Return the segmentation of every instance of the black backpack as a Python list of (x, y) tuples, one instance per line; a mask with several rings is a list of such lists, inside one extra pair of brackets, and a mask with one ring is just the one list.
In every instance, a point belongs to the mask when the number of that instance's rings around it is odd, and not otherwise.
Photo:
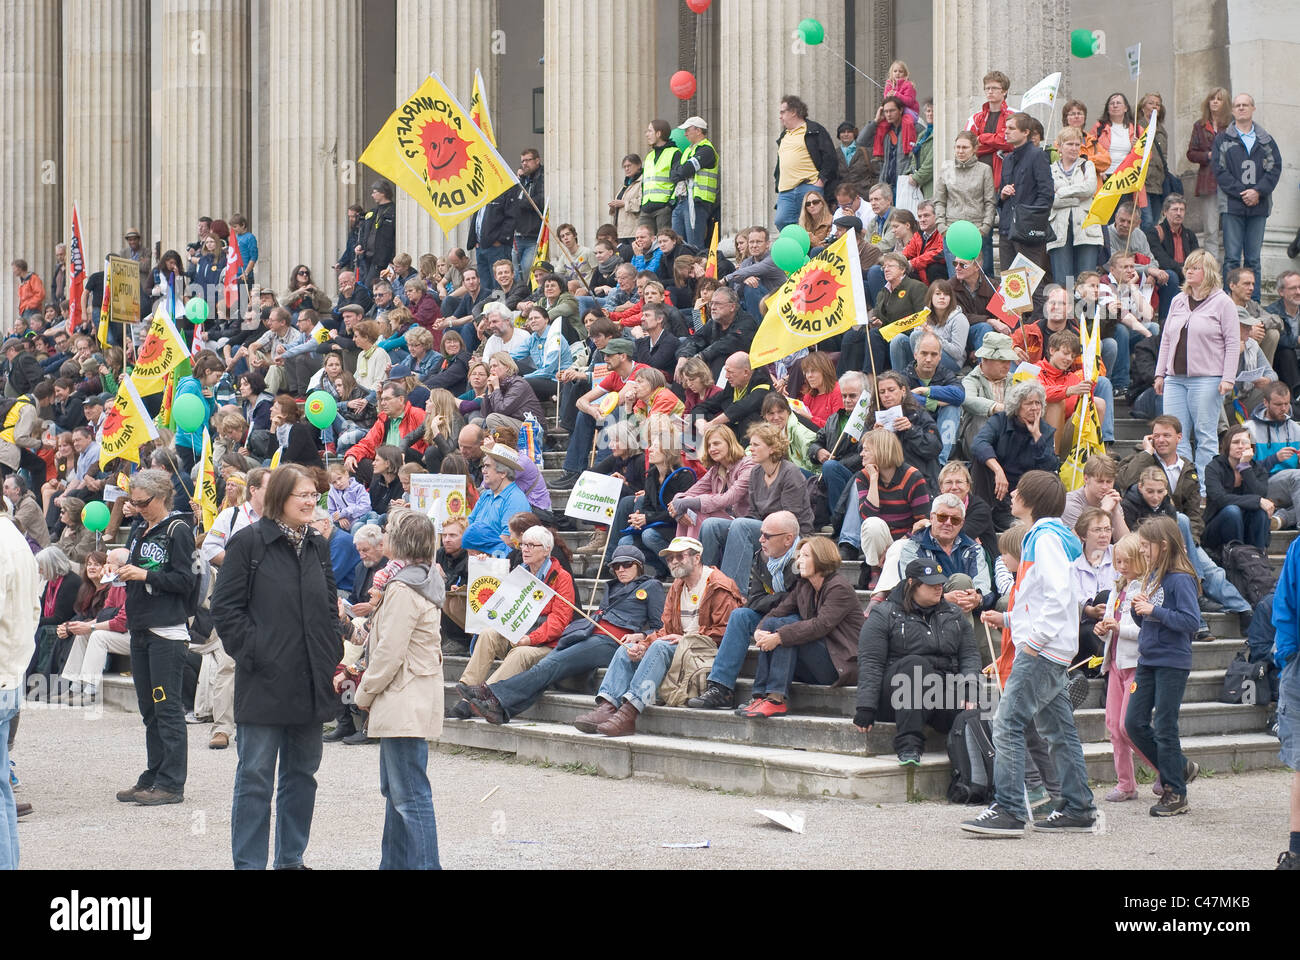
[(951, 778), (946, 795), (949, 802), (955, 804), (984, 804), (992, 801), (994, 790), (994, 761), (995, 753), (992, 741), (990, 724), (982, 718), (980, 709), (969, 709), (958, 713), (947, 737), (947, 747), (951, 769)]
[(1266, 553), (1255, 546), (1234, 540), (1222, 548), (1223, 568), (1228, 580), (1254, 608), (1264, 596), (1273, 591), (1276, 579), (1271, 563)]
[(1268, 702), (1270, 691), (1267, 681), (1268, 663), (1262, 660), (1254, 663), (1249, 661), (1249, 645), (1239, 652), (1226, 669), (1222, 691), (1219, 698), (1220, 702), (1251, 705)]

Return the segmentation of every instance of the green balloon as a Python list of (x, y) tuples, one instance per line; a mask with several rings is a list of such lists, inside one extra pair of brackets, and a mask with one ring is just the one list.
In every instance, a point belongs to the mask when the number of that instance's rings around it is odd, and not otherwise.
[(683, 130), (674, 128), (671, 133), (670, 140), (679, 150), (686, 150), (689, 146), (689, 142)]
[(792, 237), (781, 236), (773, 243), (771, 249), (771, 255), (774, 263), (787, 274), (793, 273), (809, 261), (807, 255), (797, 240)]
[(106, 529), (110, 519), (110, 509), (102, 502), (95, 501), (86, 504), (81, 513), (82, 524), (85, 528), (93, 532), (100, 532)]
[(185, 306), (185, 316), (191, 323), (197, 325), (206, 322), (209, 316), (209, 306), (206, 300), (202, 298), (196, 297), (187, 302)]
[(305, 407), (307, 419), (314, 426), (322, 430), (332, 425), (337, 417), (337, 402), (333, 396), (321, 389), (312, 393), (306, 398)]
[(1084, 59), (1091, 57), (1095, 52), (1095, 43), (1092, 31), (1085, 29), (1076, 29), (1071, 32), (1070, 38), (1072, 54), (1076, 57)]
[(201, 399), (191, 394), (185, 394), (175, 400), (172, 410), (172, 421), (179, 432), (196, 432), (202, 428), (207, 418), (207, 407)]
[(951, 223), (944, 237), (948, 247), (955, 257), (965, 260), (974, 260), (979, 257), (983, 247), (983, 237), (978, 227), (968, 221), (962, 220)]
[(805, 43), (811, 46), (819, 45), (823, 42), (825, 34), (824, 27), (817, 19), (807, 18), (800, 22), (797, 28)]
[(794, 239), (799, 245), (805, 257), (810, 252), (811, 246), (811, 238), (806, 229), (797, 224), (789, 224), (780, 231), (780, 237)]

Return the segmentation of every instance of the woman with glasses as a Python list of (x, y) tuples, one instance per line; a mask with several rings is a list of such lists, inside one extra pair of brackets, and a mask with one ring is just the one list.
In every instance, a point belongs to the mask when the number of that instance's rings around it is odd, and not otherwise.
[(1015, 384), (1006, 392), (1005, 411), (991, 416), (976, 436), (971, 451), (976, 491), (992, 506), (995, 526), (1000, 531), (1011, 526), (1010, 494), (1025, 473), (1034, 469), (1055, 473), (1060, 466), (1055, 451), (1055, 429), (1042, 418), (1047, 407), (1044, 387), (1036, 380), (1026, 380)]
[(813, 191), (803, 197), (802, 210), (798, 223), (809, 233), (813, 254), (825, 245), (832, 228), (832, 216), (822, 192)]
[(227, 652), (235, 661), (235, 715), (239, 761), (235, 776), (231, 832), (235, 869), (264, 869), (267, 863), (272, 793), (276, 793), (276, 836), (273, 866), (277, 869), (303, 869), (303, 854), (308, 842), (316, 792), (315, 774), (322, 755), (321, 723), (333, 717), (338, 703), (332, 679), (343, 654), (339, 605), (328, 542), (311, 526), (320, 494), (310, 472), (298, 465), (284, 465), (275, 470), (268, 482), (262, 519), (231, 537), (211, 603), (213, 618)]
[(304, 264), (299, 264), (292, 270), (282, 303), (292, 314), (295, 321), (302, 309), (312, 309), (324, 316), (331, 308), (330, 300), (313, 282), (310, 269)]
[[(529, 633), (516, 644), (498, 632), (490, 630), (480, 633), (469, 662), (462, 673), (460, 682), (471, 687), (486, 683), (496, 683), (525, 672), (538, 663), (553, 650), (560, 636), (571, 623), (576, 595), (572, 577), (552, 555), (554, 536), (548, 529), (539, 525), (527, 529), (519, 540), (523, 566), (534, 576), (556, 592), (541, 612)], [(452, 712), (456, 716), (466, 720), (472, 715), (467, 702), (461, 701)], [(491, 672), (492, 665), (498, 659), (502, 660), (501, 666)]]
[(127, 536), (128, 564), (110, 568), (125, 585), (125, 605), (130, 642), (132, 677), (146, 734), (147, 766), (133, 785), (117, 793), (117, 801), (150, 806), (183, 802), (187, 770), (187, 737), (182, 687), (189, 636), (187, 622), (200, 590), (194, 563), (192, 516), (172, 512), (173, 488), (171, 476), (163, 470), (146, 469), (132, 476), (128, 504), (135, 519)]

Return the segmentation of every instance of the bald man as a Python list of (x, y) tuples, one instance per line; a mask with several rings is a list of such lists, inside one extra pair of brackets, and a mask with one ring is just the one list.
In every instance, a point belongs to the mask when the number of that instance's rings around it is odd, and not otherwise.
[(723, 375), (727, 383), (719, 394), (700, 403), (693, 409), (691, 415), (706, 422), (699, 424), (701, 430), (706, 426), (724, 424), (730, 427), (743, 445), (749, 428), (761, 420), (761, 407), (771, 388), (771, 382), (764, 370), (752, 370), (747, 352), (738, 352), (730, 355), (724, 364)]

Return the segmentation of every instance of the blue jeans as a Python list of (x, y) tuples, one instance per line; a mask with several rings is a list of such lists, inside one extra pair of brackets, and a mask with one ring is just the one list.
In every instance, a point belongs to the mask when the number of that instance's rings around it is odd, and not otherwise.
[(1061, 782), (1061, 797), (1066, 815), (1089, 818), (1095, 810), (1091, 791), (1088, 786), (1086, 764), (1066, 689), (1067, 667), (1041, 656), (1034, 656), (1021, 650), (1016, 654), (1011, 674), (1001, 698), (993, 727), (993, 737), (996, 754), (994, 780), (996, 804), (1021, 821), (1028, 819), (1024, 793), (1026, 728), (1032, 723), (1048, 745), (1052, 763)]
[(1234, 540), (1253, 545), (1266, 552), (1270, 535), (1268, 514), (1263, 509), (1244, 509), (1236, 505), (1230, 505), (1223, 508), (1206, 524), (1202, 539), (1205, 546), (1211, 548), (1220, 547)]
[[(838, 507), (840, 499), (853, 479), (853, 473), (838, 460), (831, 459), (822, 464), (822, 476), (827, 488), (827, 500), (830, 511), (833, 517)], [(837, 453), (842, 455), (852, 441), (845, 437), (840, 443)]]
[(263, 725), (239, 723), (237, 729), (238, 762), (235, 777), (231, 825), (234, 868), (264, 870), (267, 864), (272, 792), (276, 799), (275, 869), (300, 867), (309, 838), (317, 786), (315, 775), (321, 760), (323, 746), (320, 723), (289, 725)]
[[(729, 618), (725, 632), (712, 666), (708, 679), (729, 689), (734, 689), (755, 631), (764, 617), (749, 607), (742, 607), (735, 610)], [(782, 626), (799, 621), (799, 616), (766, 618), (765, 629), (775, 630)]]
[(146, 729), (147, 769), (138, 777), (137, 786), (143, 789), (155, 788), (171, 793), (183, 794), (187, 773), (187, 756), (188, 740), (182, 696), (182, 684), (187, 646), (184, 641), (162, 638), (147, 630), (131, 631), (130, 653), (133, 682), (142, 719)]
[(512, 260), (512, 247), (508, 245), (502, 245), (486, 247), (480, 245), (475, 252), (477, 269), (482, 287), (490, 291), (500, 289), (500, 285), (496, 281), (491, 265), (500, 260)]
[(658, 686), (663, 680), (675, 656), (677, 645), (664, 640), (655, 640), (637, 663), (631, 661), (625, 647), (619, 647), (610, 663), (597, 696), (618, 707), (625, 698), (639, 713), (655, 703)]
[[(1205, 476), (1208, 465), (1218, 451), (1217, 427), (1222, 405), (1222, 397), (1219, 392), (1220, 377), (1215, 376), (1187, 376), (1173, 375), (1164, 379), (1163, 412), (1177, 418), (1182, 426), (1182, 434), (1177, 448), (1178, 455), (1195, 462), (1200, 483), (1201, 495), (1205, 495)], [(1194, 434), (1196, 443), (1194, 456), (1191, 439)]]
[(1190, 671), (1166, 667), (1146, 666), (1138, 663), (1125, 719), (1125, 729), (1134, 747), (1157, 768), (1162, 785), (1185, 797), (1187, 787), (1184, 775), (1185, 758), (1181, 750), (1179, 730), (1179, 712)]
[(695, 212), (695, 226), (690, 227), (687, 202), (683, 200), (674, 207), (672, 215), (672, 228), (687, 244), (700, 250), (705, 250), (705, 244), (709, 242), (708, 225), (712, 210), (712, 205), (698, 199), (690, 200)]
[(1073, 289), (1072, 279), (1085, 271), (1096, 270), (1102, 246), (1094, 244), (1065, 244), (1049, 252), (1053, 281), (1064, 286), (1069, 290)]
[(939, 406), (934, 413), (936, 424), (942, 445), (938, 461), (941, 467), (947, 464), (952, 448), (956, 441), (961, 415), (961, 407), (949, 404)]
[(722, 518), (710, 518), (702, 524), (701, 537), (704, 548), (704, 557), (709, 565), (718, 565), (723, 573), (734, 581), (742, 594), (747, 592), (752, 564), (761, 528), (762, 520), (747, 517), (734, 519)]
[(707, 566), (718, 566), (724, 549), (733, 519), (729, 517), (705, 519), (701, 525), (699, 538), (703, 546), (702, 563)]
[(536, 249), (536, 235), (529, 238), (525, 238), (517, 234), (515, 238), (512, 259), (517, 277), (521, 277), (532, 268)]
[(566, 472), (579, 473), (587, 469), (594, 439), (596, 435), (596, 424), (594, 418), (584, 412), (578, 411), (576, 417), (574, 427), (570, 439), (563, 466)]
[(969, 351), (978, 351), (986, 334), (993, 330), (991, 323), (983, 321), (970, 324), (967, 345)]
[(823, 189), (811, 184), (802, 184), (791, 189), (777, 194), (774, 223), (778, 232), (786, 226), (797, 223), (802, 212), (803, 199), (806, 194), (814, 191), (821, 192)]
[[(1109, 378), (1116, 390), (1127, 390), (1130, 383), (1130, 376), (1132, 345), (1139, 335), (1122, 324), (1116, 324), (1113, 336), (1102, 341), (1102, 358), (1107, 370)], [(1145, 323), (1146, 328), (1156, 336), (1159, 336), (1159, 326), (1154, 323)]]
[(836, 681), (839, 675), (827, 648), (825, 639), (819, 639), (808, 643), (794, 646), (779, 645), (771, 651), (760, 652), (756, 669), (753, 690), (754, 697), (773, 694), (786, 699), (793, 681), (828, 686)]
[(336, 447), (336, 454), (341, 457), (345, 457), (349, 449), (366, 437), (368, 431), (362, 430), (358, 428), (349, 428), (340, 433), (335, 441)]
[(1102, 400), (1105, 404), (1106, 409), (1101, 421), (1101, 438), (1103, 442), (1108, 443), (1114, 442), (1114, 388), (1109, 378), (1103, 376), (1098, 378), (1094, 391), (1094, 396)]
[[(489, 687), (500, 703), (507, 719), (518, 715), (536, 702), (550, 685), (563, 678), (581, 675), (608, 665), (620, 645), (603, 633), (597, 632), (591, 624), (583, 621), (583, 626), (569, 628), (575, 632), (562, 635), (555, 651), (529, 670)], [(565, 646), (566, 638), (571, 641)]]
[(659, 552), (667, 548), (675, 534), (675, 525), (665, 527), (647, 527), (638, 532), (623, 535), (617, 542), (621, 545), (630, 545), (638, 547), (646, 558), (646, 572), (655, 574), (661, 578), (668, 575), (667, 566), (659, 556)]
[(1244, 266), (1252, 270), (1256, 279), (1255, 289), (1252, 296), (1256, 303), (1260, 302), (1261, 286), (1261, 253), (1267, 216), (1245, 216), (1222, 213), (1221, 220), (1224, 249), (1223, 267), (1225, 291), (1227, 287), (1226, 277), (1229, 271), (1236, 266)]
[(1130, 398), (1130, 410), (1134, 417), (1150, 421), (1162, 413), (1162, 397), (1156, 394), (1153, 388), (1149, 387), (1135, 398)]
[(19, 840), (17, 828), (16, 803), (10, 781), (8, 742), (11, 723), (19, 713), (22, 697), (22, 688), (18, 686), (10, 690), (0, 690), (0, 870), (17, 870), (19, 863)]
[(428, 743), (424, 738), (404, 737), (385, 737), (380, 739), (380, 791), (386, 799), (385, 817), (381, 845), (381, 870), (440, 870), (435, 815), (427, 773)]
[[(1177, 516), (1178, 525), (1191, 562), (1197, 575), (1200, 579), (1205, 596), (1223, 605), (1228, 612), (1243, 612), (1251, 609), (1250, 605), (1231, 582), (1227, 578), (1223, 569), (1216, 565), (1202, 547), (1195, 543), (1188, 517), (1180, 512)], [(1201, 625), (1205, 626), (1204, 616), (1201, 616)]]

